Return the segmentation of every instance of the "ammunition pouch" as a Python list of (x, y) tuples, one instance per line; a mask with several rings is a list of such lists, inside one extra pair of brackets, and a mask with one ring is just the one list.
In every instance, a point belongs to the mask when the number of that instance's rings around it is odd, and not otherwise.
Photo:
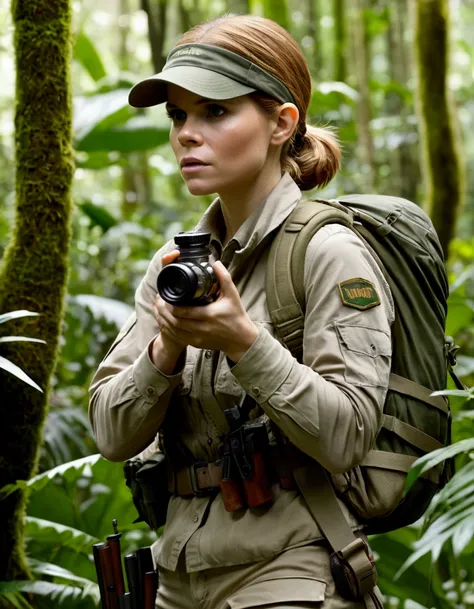
[(156, 530), (165, 524), (169, 500), (171, 495), (168, 489), (168, 468), (166, 458), (163, 453), (157, 452), (146, 460), (132, 459), (125, 462), (124, 471), (126, 482), (131, 491), (134, 504), (140, 517), (134, 522), (145, 521), (151, 529)]

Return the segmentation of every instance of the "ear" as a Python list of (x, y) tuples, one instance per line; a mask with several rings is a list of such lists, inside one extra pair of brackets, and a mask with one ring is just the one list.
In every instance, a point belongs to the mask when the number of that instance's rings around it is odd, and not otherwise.
[(291, 103), (285, 103), (280, 106), (276, 120), (276, 124), (271, 139), (271, 143), (275, 145), (283, 145), (286, 141), (290, 139), (298, 123), (299, 117), (299, 111), (295, 104)]

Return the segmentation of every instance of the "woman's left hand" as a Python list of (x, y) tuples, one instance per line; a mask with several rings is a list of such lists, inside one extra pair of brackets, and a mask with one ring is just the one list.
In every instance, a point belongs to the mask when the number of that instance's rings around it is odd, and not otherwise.
[(158, 295), (155, 301), (155, 305), (159, 318), (159, 325), (178, 341), (202, 349), (221, 350), (234, 362), (239, 361), (255, 340), (259, 331), (248, 315), (241, 301), (240, 296), (230, 274), (221, 262), (217, 261), (213, 266), (220, 288), (219, 294), (216, 301), (204, 306), (174, 306), (166, 302)]

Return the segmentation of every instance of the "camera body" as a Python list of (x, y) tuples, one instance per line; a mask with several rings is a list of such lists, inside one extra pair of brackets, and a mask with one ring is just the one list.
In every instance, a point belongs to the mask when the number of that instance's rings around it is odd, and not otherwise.
[(206, 232), (194, 233), (182, 232), (175, 236), (175, 243), (180, 252), (178, 261), (167, 265), (158, 273), (157, 284), (158, 293), (165, 301), (176, 306), (197, 306), (206, 305), (213, 301), (218, 291), (218, 283), (210, 261), (210, 251), (209, 246), (211, 234)]

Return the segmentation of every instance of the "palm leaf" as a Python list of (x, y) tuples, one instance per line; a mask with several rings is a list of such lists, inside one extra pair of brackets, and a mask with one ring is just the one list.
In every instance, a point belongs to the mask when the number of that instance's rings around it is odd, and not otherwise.
[(98, 543), (98, 539), (80, 530), (55, 522), (44, 520), (44, 519), (26, 516), (26, 526), (25, 535), (35, 540), (35, 542), (47, 544), (52, 543), (58, 546), (67, 547), (81, 554), (90, 555), (92, 544)]
[(29, 481), (19, 480), (12, 484), (7, 485), (0, 489), (0, 496), (4, 497), (19, 489), (29, 488), (30, 491), (38, 491), (49, 483), (47, 482), (57, 476), (61, 476), (68, 482), (72, 482), (80, 476), (86, 467), (90, 467), (96, 464), (101, 458), (101, 454), (94, 454), (61, 465), (40, 474), (30, 479)]
[(410, 489), (418, 477), (430, 469), (443, 461), (451, 458), (461, 453), (466, 453), (474, 449), (474, 438), (467, 438), (469, 439), (462, 440), (450, 446), (435, 450), (418, 459), (414, 464), (412, 468), (408, 473), (405, 489), (406, 493)]
[(13, 319), (30, 316), (37, 316), (40, 314), (39, 313), (26, 310), (15, 310), (17, 311), (13, 311), (0, 315), (0, 324), (4, 323)]
[(33, 342), (46, 344), (46, 341), (45, 341), (41, 339), (34, 338), (21, 336), (6, 336), (4, 337), (0, 337), (0, 343), (13, 342)]
[(433, 561), (437, 561), (445, 543), (451, 541), (454, 555), (459, 556), (472, 540), (474, 535), (474, 462), (471, 461), (457, 472), (440, 493), (434, 498), (434, 503), (427, 512), (425, 518), (428, 524), (422, 537), (413, 546), (415, 551), (403, 565), (396, 576), (399, 576), (421, 557), (431, 552)]
[(43, 393), (43, 391), (40, 386), (35, 383), (24, 371), (15, 364), (10, 361), (4, 357), (0, 356), (0, 368), (5, 370), (39, 391)]
[[(2, 584), (5, 582), (0, 582), (0, 597), (4, 598), (16, 609), (33, 609), (33, 608), (24, 597), (20, 592), (2, 592)], [(9, 583), (8, 581), (4, 583)]]
[(33, 572), (39, 574), (51, 577), (64, 579), (70, 582), (75, 582), (84, 588), (91, 588), (98, 585), (94, 582), (86, 578), (76, 575), (70, 571), (58, 565), (37, 560), (30, 558), (28, 562)]

